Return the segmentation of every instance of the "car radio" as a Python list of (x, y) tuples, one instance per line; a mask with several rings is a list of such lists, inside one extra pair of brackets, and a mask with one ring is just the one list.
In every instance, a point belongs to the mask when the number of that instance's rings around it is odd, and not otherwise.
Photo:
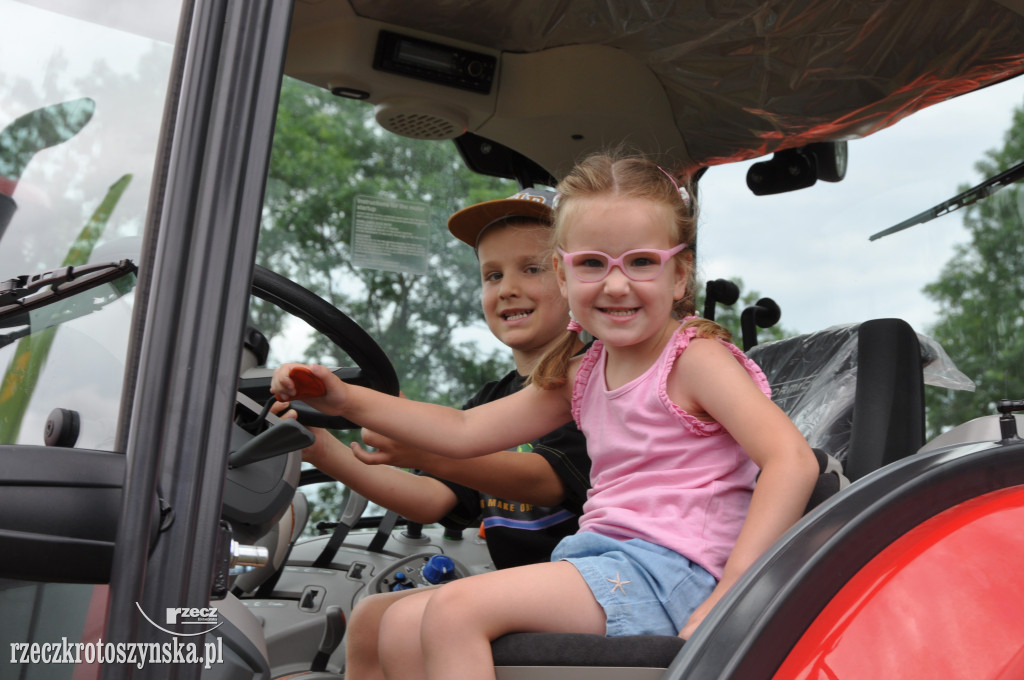
[(489, 94), (493, 82), (497, 61), (494, 56), (398, 34), (383, 29), (379, 34), (373, 66), (377, 70), (393, 73), (484, 94)]

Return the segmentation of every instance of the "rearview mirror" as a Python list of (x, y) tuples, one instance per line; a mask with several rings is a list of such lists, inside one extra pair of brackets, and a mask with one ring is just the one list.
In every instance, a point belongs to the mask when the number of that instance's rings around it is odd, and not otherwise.
[(846, 141), (830, 141), (816, 143), (776, 152), (771, 160), (755, 163), (748, 170), (746, 179), (748, 187), (756, 195), (766, 195), (782, 193), (810, 187), (819, 179), (831, 182), (838, 182), (846, 176), (848, 153)]

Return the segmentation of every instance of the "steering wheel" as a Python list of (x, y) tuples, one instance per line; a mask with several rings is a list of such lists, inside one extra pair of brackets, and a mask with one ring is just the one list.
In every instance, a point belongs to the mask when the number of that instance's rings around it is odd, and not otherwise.
[[(222, 517), (230, 522), (237, 535), (250, 543), (264, 535), (288, 507), (300, 482), (301, 449), (311, 442), (311, 434), (293, 421), (282, 421), (272, 428), (260, 432), (263, 424), (249, 419), (273, 398), (270, 389), (272, 370), (249, 370), (239, 381), (237, 403), (242, 419), (237, 415), (232, 430), (232, 446), (223, 498)], [(347, 382), (395, 395), (399, 392), (398, 378), (393, 366), (379, 345), (352, 319), (318, 296), (292, 281), (257, 264), (253, 275), (252, 294), (275, 305), (287, 313), (306, 322), (315, 330), (325, 336), (352, 358), (357, 366), (334, 369), (335, 374)], [(298, 401), (292, 403), (301, 424), (332, 429), (351, 429), (359, 426), (340, 416), (327, 416)]]
[[(252, 294), (273, 304), (287, 313), (306, 322), (312, 328), (326, 337), (351, 357), (357, 366), (334, 369), (335, 374), (347, 382), (394, 395), (399, 394), (399, 381), (393, 365), (384, 352), (368, 333), (348, 316), (320, 297), (296, 283), (260, 265), (256, 265), (253, 277)], [(351, 429), (359, 426), (340, 416), (327, 416), (299, 402), (292, 403), (299, 415), (298, 420), (305, 425), (335, 429)], [(241, 381), (239, 391), (261, 403), (269, 397), (269, 376), (255, 378), (246, 378)]]

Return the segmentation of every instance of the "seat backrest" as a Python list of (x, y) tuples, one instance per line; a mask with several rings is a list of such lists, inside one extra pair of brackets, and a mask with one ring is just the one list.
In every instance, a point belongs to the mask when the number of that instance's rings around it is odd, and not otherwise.
[(772, 387), (774, 400), (790, 417), (814, 448), (818, 448), (842, 462), (845, 474), (851, 481), (916, 451), (924, 444), (924, 412), (922, 354), (918, 337), (909, 324), (899, 319), (878, 319), (856, 324), (837, 327), (753, 347), (747, 353), (764, 371)]
[(308, 499), (301, 491), (296, 491), (289, 507), (278, 521), (266, 534), (256, 541), (255, 545), (268, 548), (268, 562), (262, 566), (254, 568), (236, 577), (232, 586), (235, 594), (252, 594), (283, 567), (293, 545), (303, 532), (309, 517)]

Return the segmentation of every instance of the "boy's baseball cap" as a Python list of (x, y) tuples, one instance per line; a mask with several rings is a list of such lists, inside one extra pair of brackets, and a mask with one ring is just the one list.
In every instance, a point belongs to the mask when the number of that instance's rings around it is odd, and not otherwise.
[(556, 194), (553, 190), (530, 188), (521, 191), (507, 198), (479, 203), (465, 208), (453, 214), (448, 221), (448, 228), (454, 236), (475, 249), (483, 232), (490, 226), (497, 222), (510, 217), (523, 217), (535, 219), (539, 222), (550, 225), (553, 220), (553, 210)]

